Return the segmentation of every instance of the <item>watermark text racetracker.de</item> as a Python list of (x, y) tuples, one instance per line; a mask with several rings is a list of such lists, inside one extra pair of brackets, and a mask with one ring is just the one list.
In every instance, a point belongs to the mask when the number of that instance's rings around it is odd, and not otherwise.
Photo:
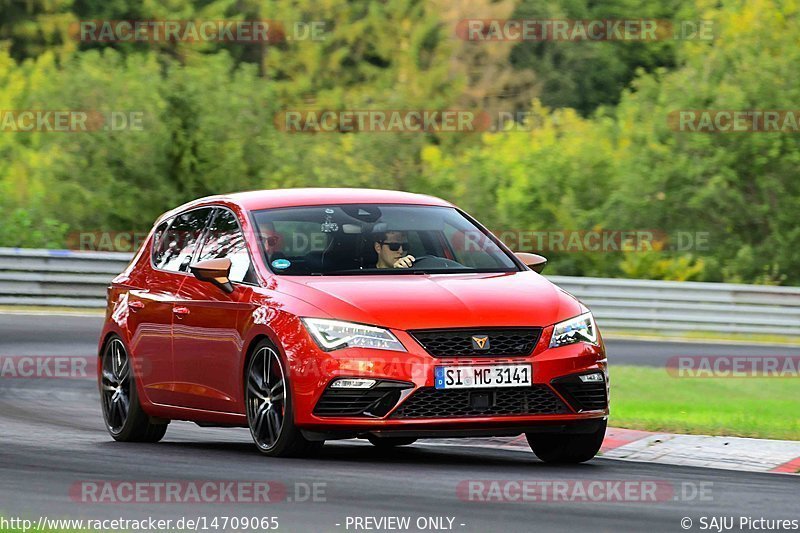
[(127, 518), (80, 519), (70, 518), (52, 518), (42, 515), (36, 520), (18, 517), (0, 517), (0, 531), (18, 531), (25, 533), (32, 531), (44, 532), (65, 530), (72, 531), (128, 531), (132, 532), (199, 531), (263, 531), (276, 530), (281, 526), (277, 516), (245, 515), (217, 515), (215, 516), (202, 516), (165, 519), (149, 516), (137, 519)]
[(86, 379), (95, 377), (97, 370), (97, 356), (67, 356), (45, 355), (25, 355), (21, 356), (5, 355), (0, 355), (0, 379)]
[(767, 355), (747, 356), (730, 355), (706, 356), (693, 356), (686, 355), (670, 357), (667, 361), (666, 367), (669, 374), (674, 377), (679, 378), (774, 378), (800, 377), (800, 356)]
[[(528, 230), (496, 229), (491, 232), (511, 249), (517, 251), (563, 252), (570, 253), (607, 252), (694, 251), (708, 251), (710, 247), (710, 231), (681, 231), (667, 232), (656, 229), (610, 229), (588, 230)], [(488, 245), (489, 238), (485, 234), (475, 231), (463, 233), (463, 247), (466, 252), (479, 250)], [(459, 247), (462, 237), (454, 238), (454, 246)]]
[(457, 497), (463, 501), (481, 503), (531, 503), (564, 502), (646, 503), (670, 502), (713, 501), (713, 482), (694, 482), (686, 481), (678, 483), (669, 480), (655, 479), (633, 479), (629, 480), (609, 479), (475, 479), (458, 482), (456, 489)]
[(49, 109), (18, 109), (16, 110), (0, 110), (0, 132), (7, 133), (29, 133), (33, 132), (56, 133), (77, 133), (101, 131), (107, 132), (128, 131), (144, 131), (144, 111), (114, 110), (110, 111), (90, 110)]
[(430, 132), (447, 133), (468, 133), (488, 131), (492, 128), (492, 119), (488, 112), (456, 109), (359, 109), (333, 110), (306, 110), (297, 109), (284, 111), (274, 114), (274, 124), (278, 130), (288, 133), (357, 133), (361, 132), (372, 133), (426, 133)]
[(714, 39), (714, 22), (710, 20), (689, 20), (673, 21), (661, 19), (633, 18), (620, 18), (618, 19), (465, 19), (458, 22), (455, 32), (458, 37), (464, 40), (479, 42), (494, 42), (501, 41), (510, 42), (529, 41), (533, 42), (556, 41), (580, 42), (585, 41), (630, 41), (649, 42), (663, 40), (692, 40), (709, 41)]
[(326, 21), (284, 21), (260, 19), (255, 20), (82, 20), (70, 26), (70, 35), (81, 42), (90, 43), (141, 42), (152, 43), (172, 43), (176, 42), (193, 43), (216, 42), (254, 44), (279, 43), (290, 41), (324, 41), (327, 35)]
[(717, 134), (732, 133), (800, 133), (800, 110), (784, 109), (761, 109), (739, 110), (709, 109), (684, 109), (670, 112), (667, 116), (667, 124), (672, 131), (680, 132)]
[(81, 480), (72, 484), (69, 489), (70, 500), (82, 504), (259, 504), (292, 502), (297, 503), (315, 503), (327, 501), (327, 482), (295, 482), (290, 486), (283, 482), (272, 480)]
[[(711, 246), (711, 233), (706, 231), (675, 231), (669, 232), (653, 229), (545, 230), (521, 229), (496, 229), (491, 232), (512, 250), (519, 251), (580, 253), (607, 252), (692, 251), (708, 251)], [(72, 250), (134, 252), (140, 249), (150, 235), (148, 231), (98, 231), (69, 232), (66, 239), (67, 247)], [(285, 246), (298, 253), (324, 249), (330, 234), (321, 231), (308, 233), (295, 232), (291, 233), (264, 232), (253, 237), (266, 244), (270, 252), (281, 251)], [(460, 231), (451, 238), (454, 251), (467, 253), (480, 251), (495, 246), (494, 241), (482, 231)], [(178, 244), (188, 242), (196, 237), (193, 232), (172, 232), (169, 237)]]

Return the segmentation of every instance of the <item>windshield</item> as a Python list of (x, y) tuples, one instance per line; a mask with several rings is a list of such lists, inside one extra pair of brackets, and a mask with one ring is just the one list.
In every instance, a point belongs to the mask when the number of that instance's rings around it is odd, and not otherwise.
[(512, 259), (486, 234), (454, 208), (433, 206), (354, 204), (268, 209), (253, 212), (266, 255), (267, 263), (274, 273), (281, 275), (321, 275), (496, 272), (513, 272), (519, 269)]

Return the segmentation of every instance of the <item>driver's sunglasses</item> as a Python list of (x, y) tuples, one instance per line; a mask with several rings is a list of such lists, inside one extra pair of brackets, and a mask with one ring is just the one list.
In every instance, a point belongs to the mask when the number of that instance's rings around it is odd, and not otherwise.
[(403, 242), (389, 242), (381, 241), (381, 245), (387, 245), (391, 251), (399, 251), (401, 246), (405, 252), (409, 249), (409, 244), (407, 241)]

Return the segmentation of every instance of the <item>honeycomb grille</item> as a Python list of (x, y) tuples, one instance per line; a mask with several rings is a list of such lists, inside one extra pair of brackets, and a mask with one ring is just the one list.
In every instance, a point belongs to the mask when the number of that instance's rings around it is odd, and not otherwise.
[[(409, 398), (392, 414), (392, 418), (441, 418), (538, 414), (556, 414), (569, 412), (567, 407), (546, 385), (535, 385), (531, 387), (462, 390), (438, 390), (434, 388), (421, 388)], [(478, 400), (474, 395), (488, 395), (488, 402)]]
[[(480, 329), (465, 329), (416, 330), (409, 332), (423, 347), (430, 354), (436, 357), (477, 356), (482, 357), (505, 356), (527, 356), (531, 354), (541, 334), (541, 328), (486, 328)], [(472, 340), (473, 336), (481, 337), (488, 336), (488, 349), (482, 350), (475, 347)]]
[(382, 381), (370, 389), (337, 389), (327, 388), (318, 401), (312, 414), (322, 417), (342, 417), (383, 416), (391, 410), (400, 399), (401, 391), (414, 386), (409, 383)]
[(595, 383), (584, 383), (579, 381), (566, 380), (559, 382), (554, 382), (554, 386), (570, 404), (574, 407), (576, 411), (603, 410), (608, 407), (608, 400), (606, 386), (605, 382)]

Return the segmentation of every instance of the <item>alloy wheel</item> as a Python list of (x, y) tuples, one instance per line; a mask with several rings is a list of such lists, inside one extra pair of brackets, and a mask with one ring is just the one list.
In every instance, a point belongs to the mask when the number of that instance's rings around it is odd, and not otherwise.
[(104, 415), (106, 423), (111, 433), (116, 434), (121, 432), (128, 417), (130, 406), (130, 389), (131, 383), (129, 358), (124, 346), (119, 339), (114, 339), (107, 344), (103, 358), (101, 383)]
[(272, 349), (268, 347), (262, 347), (252, 358), (248, 371), (246, 397), (248, 424), (255, 442), (261, 450), (270, 450), (275, 446), (281, 434), (283, 428), (286, 409), (286, 391), (284, 370), (278, 354)]

